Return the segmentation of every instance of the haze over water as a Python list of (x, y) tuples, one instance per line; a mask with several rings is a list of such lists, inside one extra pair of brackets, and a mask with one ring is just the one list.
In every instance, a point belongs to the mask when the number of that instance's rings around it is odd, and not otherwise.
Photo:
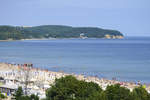
[(115, 76), (118, 80), (125, 81), (131, 81), (135, 82), (139, 80), (144, 83), (150, 83), (150, 37), (127, 37), (129, 38), (121, 39), (114, 39), (116, 40), (110, 39), (111, 40), (103, 39), (67, 39), (45, 40), (36, 40), (18, 41), (4, 42), (0, 42), (0, 62), (19, 63), (33, 63), (35, 67), (37, 67), (51, 70), (56, 71), (63, 71), (68, 73), (72, 73), (89, 75), (107, 78), (110, 79)]

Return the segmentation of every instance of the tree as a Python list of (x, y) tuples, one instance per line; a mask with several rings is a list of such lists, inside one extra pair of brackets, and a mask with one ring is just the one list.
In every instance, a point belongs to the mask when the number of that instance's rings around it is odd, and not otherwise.
[(36, 95), (32, 94), (30, 97), (31, 100), (39, 100), (39, 97)]
[(14, 96), (16, 99), (17, 100), (21, 100), (22, 95), (23, 97), (23, 92), (22, 87), (18, 87), (17, 91), (15, 92)]
[(133, 90), (131, 94), (132, 96), (132, 100), (150, 100), (150, 94), (141, 86), (139, 87), (138, 87), (134, 89)]
[(130, 92), (130, 90), (124, 87), (122, 87), (118, 84), (107, 86), (106, 90), (104, 91), (100, 88), (98, 84), (92, 82), (88, 82), (77, 80), (75, 77), (71, 76), (66, 76), (55, 80), (55, 84), (52, 85), (51, 88), (47, 89), (46, 94), (46, 98), (42, 100), (150, 100), (150, 95), (144, 88), (140, 87), (134, 89), (133, 92)]
[(88, 100), (108, 100), (108, 97), (107, 97), (105, 92), (104, 91), (100, 92), (102, 93), (96, 92), (90, 97), (89, 98)]
[(100, 95), (100, 94), (102, 90), (98, 85), (98, 84), (91, 82), (80, 81), (75, 78), (76, 77), (70, 76), (65, 76), (67, 77), (63, 77), (59, 79), (57, 79), (55, 80), (55, 84), (50, 87), (52, 88), (49, 88), (46, 92), (46, 100), (74, 100), (72, 99), (77, 100), (87, 100), (93, 97), (95, 94)]
[(0, 100), (6, 98), (6, 96), (4, 96), (1, 92), (0, 90)]
[(33, 94), (29, 96), (26, 95), (26, 97), (23, 93), (22, 87), (19, 87), (15, 93), (14, 96), (16, 100), (39, 100), (39, 97), (38, 96)]
[(106, 34), (107, 35), (108, 35), (112, 37), (113, 36), (123, 36), (123, 34), (118, 31), (114, 30), (103, 29), (95, 27), (75, 27), (59, 25), (41, 25), (43, 26), (27, 27), (22, 27), (6, 26), (0, 26), (0, 40), (4, 40), (11, 39), (16, 40), (30, 38), (47, 38), (51, 37), (56, 38), (79, 38), (80, 34), (85, 33), (85, 36), (92, 38), (90, 37), (100, 38), (104, 38)]
[(121, 88), (119, 84), (114, 84), (116, 85), (107, 86), (106, 90), (105, 91), (106, 95), (108, 98), (108, 100), (131, 100), (130, 91), (129, 89), (122, 87)]

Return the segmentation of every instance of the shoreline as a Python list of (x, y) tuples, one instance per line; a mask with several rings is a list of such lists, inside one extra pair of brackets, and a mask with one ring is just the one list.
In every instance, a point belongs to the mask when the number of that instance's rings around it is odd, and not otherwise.
[[(31, 39), (25, 39), (15, 40), (9, 39), (11, 40), (0, 40), (0, 42), (6, 42), (17, 41), (21, 41), (34, 40), (55, 40), (68, 39), (83, 39), (81, 38), (33, 38)], [(114, 38), (116, 39), (110, 38), (111, 39), (107, 38), (96, 38), (92, 37), (94, 38), (88, 38), (82, 40), (91, 39), (98, 39), (111, 40), (120, 40), (130, 38), (150, 38), (150, 36), (146, 37), (147, 36), (124, 36), (124, 37), (120, 39), (118, 38)]]
[(15, 40), (0, 40), (0, 42), (6, 42), (13, 41), (17, 41)]
[[(79, 74), (72, 74), (61, 72), (57, 72), (44, 69), (43, 69), (32, 67), (31, 70), (32, 76), (31, 74), (32, 78), (31, 76), (31, 81), (35, 82), (37, 81), (41, 81), (46, 85), (53, 84), (56, 78), (60, 78), (68, 75), (71, 75), (75, 77), (79, 80), (83, 80), (87, 82), (93, 82), (98, 84), (101, 88), (105, 90), (108, 85), (120, 84), (120, 85), (129, 89), (132, 91), (135, 87), (142, 85), (144, 85), (139, 82), (140, 83), (126, 82), (120, 81), (113, 79), (115, 80), (104, 79), (106, 78), (100, 78), (92, 76), (85, 76), (81, 74), (77, 75)], [(0, 63), (0, 77), (2, 77), (2, 76), (7, 79), (11, 79), (10, 78), (20, 81), (21, 79), (23, 82), (24, 78), (25, 77), (19, 76), (20, 72), (22, 73), (21, 75), (23, 75), (23, 69), (24, 70), (28, 69), (27, 68), (27, 66), (22, 65), (18, 64), (2, 63)], [(150, 85), (147, 86), (145, 85), (147, 91), (150, 93)], [(6, 75), (3, 75), (2, 75), (2, 71), (3, 73), (4, 74), (4, 71)]]
[(0, 40), (0, 42), (4, 42), (15, 41), (20, 41), (33, 40), (55, 40), (68, 39), (84, 39), (82, 40), (91, 39), (102, 39), (111, 40), (120, 39), (124, 39), (126, 37), (120, 38), (104, 38), (106, 37), (100, 38), (95, 38), (97, 37), (93, 38), (95, 37), (91, 38), (84, 38), (86, 39), (82, 38), (38, 38), (26, 39), (12, 40), (13, 39), (7, 40)]

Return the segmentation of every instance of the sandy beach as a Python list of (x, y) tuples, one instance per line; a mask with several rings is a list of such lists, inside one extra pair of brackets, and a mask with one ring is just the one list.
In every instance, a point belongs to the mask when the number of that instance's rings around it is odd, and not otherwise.
[[(11, 79), (16, 80), (21, 82), (25, 81), (25, 75), (27, 71), (25, 70), (28, 70), (29, 77), (30, 75), (29, 81), (31, 81), (31, 83), (34, 83), (28, 85), (32, 87), (33, 84), (35, 83), (39, 83), (40, 82), (44, 85), (48, 87), (50, 87), (47, 85), (53, 84), (56, 78), (60, 78), (65, 76), (68, 75), (72, 75), (76, 77), (76, 78), (80, 80), (84, 80), (88, 82), (92, 82), (96, 83), (104, 89), (108, 86), (106, 85), (120, 84), (120, 85), (129, 89), (132, 91), (132, 89), (140, 85), (140, 83), (126, 82), (122, 82), (115, 80), (110, 80), (102, 78), (101, 79), (97, 77), (93, 77), (89, 76), (86, 77), (83, 75), (70, 74), (61, 72), (56, 72), (45, 70), (40, 70), (42, 69), (31, 67), (33, 68), (28, 69), (27, 66), (26, 66), (22, 64), (23, 65), (16, 64), (0, 63), (0, 77), (2, 77), (6, 79)], [(150, 86), (146, 86), (146, 89), (149, 93), (150, 91)]]

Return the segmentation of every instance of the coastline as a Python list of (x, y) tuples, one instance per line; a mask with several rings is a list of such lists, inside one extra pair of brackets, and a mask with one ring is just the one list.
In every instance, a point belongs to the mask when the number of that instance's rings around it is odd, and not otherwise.
[(54, 40), (67, 39), (84, 39), (82, 40), (87, 39), (104, 39), (108, 40), (113, 39), (124, 39), (126, 37), (120, 38), (105, 38), (107, 37), (100, 38), (96, 38), (92, 37), (94, 38), (38, 38), (26, 39), (14, 40), (10, 39), (6, 40), (0, 40), (0, 42), (4, 42), (17, 41), (21, 41), (34, 40)]
[(0, 42), (5, 42), (14, 41), (16, 40), (0, 40)]
[[(102, 78), (95, 77), (91, 76), (86, 76), (79, 74), (81, 75), (74, 74), (70, 74), (62, 72), (56, 72), (44, 69), (41, 69), (33, 67), (30, 70), (31, 74), (32, 72), (31, 76), (30, 81), (35, 82), (39, 81), (40, 82), (48, 87), (49, 84), (54, 84), (54, 82), (56, 78), (60, 78), (68, 75), (72, 75), (78, 79), (79, 80), (83, 80), (87, 82), (92, 82), (96, 83), (100, 86), (105, 90), (108, 85), (120, 84), (123, 87), (125, 87), (131, 90), (131, 92), (134, 88), (139, 86), (143, 84), (138, 83), (128, 82), (124, 82), (118, 81), (114, 79), (115, 80), (110, 80)], [(23, 65), (17, 64), (4, 63), (0, 63), (0, 77), (3, 77), (7, 79), (11, 79), (11, 80), (13, 79), (18, 81), (19, 82), (24, 81), (25, 77), (23, 77), (24, 75), (24, 70), (28, 69), (28, 67)], [(150, 93), (150, 85), (147, 86), (145, 85), (146, 90)], [(34, 86), (29, 86), (32, 87)]]

